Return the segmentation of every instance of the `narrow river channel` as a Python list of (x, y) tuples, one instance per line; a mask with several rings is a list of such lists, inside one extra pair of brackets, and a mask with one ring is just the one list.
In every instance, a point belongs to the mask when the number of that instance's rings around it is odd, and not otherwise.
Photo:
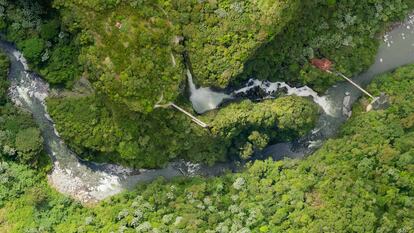
[[(84, 203), (93, 203), (132, 187), (141, 182), (150, 181), (162, 176), (168, 178), (185, 175), (219, 175), (226, 169), (233, 169), (237, 167), (235, 162), (222, 163), (209, 167), (183, 161), (170, 163), (166, 168), (160, 169), (135, 171), (115, 165), (107, 164), (98, 164), (81, 161), (65, 144), (58, 134), (47, 112), (45, 100), (49, 93), (49, 85), (37, 75), (29, 70), (27, 63), (21, 53), (11, 44), (1, 39), (0, 48), (4, 50), (11, 59), (11, 67), (9, 77), (11, 82), (10, 95), (15, 104), (21, 106), (31, 112), (42, 131), (46, 150), (52, 159), (54, 164), (53, 171), (48, 175), (49, 183), (60, 192), (68, 195)], [(360, 91), (345, 81), (332, 86), (323, 96), (318, 96), (309, 88), (291, 88), (290, 94), (312, 97), (314, 101), (320, 105), (324, 111), (319, 120), (316, 128), (308, 135), (294, 142), (276, 144), (268, 147), (257, 159), (263, 159), (270, 156), (277, 160), (286, 157), (303, 157), (321, 145), (328, 138), (333, 137), (339, 128), (348, 117), (343, 114), (343, 108), (351, 109), (352, 104), (361, 96)], [(357, 83), (367, 85), (376, 75), (403, 65), (414, 62), (414, 31), (413, 16), (410, 16), (407, 21), (386, 34), (377, 55), (375, 62), (369, 70), (353, 79)], [(191, 100), (196, 110), (200, 112), (215, 108), (219, 105), (224, 98), (229, 98), (233, 93), (226, 94), (212, 91), (208, 88), (197, 88), (192, 84), (192, 96)], [(276, 83), (253, 81), (239, 92), (258, 85), (265, 90), (270, 92), (282, 84)], [(348, 99), (344, 107), (344, 100), (345, 96)]]

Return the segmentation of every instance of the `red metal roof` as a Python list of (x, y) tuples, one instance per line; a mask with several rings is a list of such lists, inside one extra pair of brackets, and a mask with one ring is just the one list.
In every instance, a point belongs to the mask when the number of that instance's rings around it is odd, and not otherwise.
[(311, 60), (311, 64), (317, 68), (323, 71), (327, 71), (331, 70), (331, 69), (333, 63), (329, 60), (325, 58), (321, 59), (317, 59), (315, 58)]

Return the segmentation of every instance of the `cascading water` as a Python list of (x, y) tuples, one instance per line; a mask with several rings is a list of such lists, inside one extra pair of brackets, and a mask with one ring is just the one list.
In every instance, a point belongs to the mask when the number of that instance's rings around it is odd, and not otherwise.
[[(286, 89), (286, 95), (295, 95), (305, 97), (309, 97), (324, 110), (317, 123), (316, 128), (307, 135), (299, 139), (292, 142), (280, 143), (267, 147), (259, 158), (266, 158), (269, 156), (276, 160), (282, 159), (285, 157), (290, 157), (294, 158), (303, 156), (310, 153), (321, 146), (324, 140), (334, 136), (341, 125), (350, 117), (352, 105), (361, 95), (361, 91), (351, 84), (347, 82), (341, 82), (328, 89), (324, 96), (320, 96), (310, 88), (306, 86), (297, 88), (291, 87), (283, 82), (274, 82), (254, 80), (250, 80), (246, 86), (229, 94), (233, 96), (241, 93), (245, 93), (254, 88), (259, 88), (269, 96), (265, 98), (272, 97), (272, 94), (280, 89)], [(414, 62), (414, 15), (410, 15), (406, 21), (388, 33), (383, 37), (384, 41), (381, 45), (377, 54), (375, 62), (368, 71), (358, 76), (353, 78), (354, 82), (362, 86), (368, 85), (375, 75), (391, 70), (403, 65)], [(212, 110), (222, 103), (216, 102), (216, 106), (212, 106)], [(208, 95), (214, 95), (209, 91)], [(198, 102), (197, 105), (203, 104)]]
[(306, 86), (297, 88), (298, 87), (290, 87), (287, 83), (283, 82), (275, 82), (273, 83), (268, 81), (252, 80), (254, 79), (249, 80), (247, 86), (233, 92), (229, 94), (214, 91), (208, 87), (202, 87), (196, 88), (193, 79), (191, 72), (187, 69), (187, 76), (191, 95), (190, 96), (190, 100), (195, 111), (200, 114), (204, 113), (204, 112), (218, 108), (223, 101), (232, 99), (236, 96), (241, 93), (245, 93), (254, 88), (258, 87), (267, 93), (270, 98), (271, 94), (276, 92), (281, 89), (286, 89), (287, 91), (286, 95), (295, 95), (305, 97), (312, 97), (315, 103), (316, 103), (328, 114), (332, 114), (331, 111), (329, 101), (327, 101), (326, 97), (320, 97), (315, 91), (310, 88)]
[[(220, 163), (210, 167), (183, 162), (170, 163), (167, 167), (162, 169), (133, 171), (119, 166), (107, 164), (98, 164), (80, 161), (74, 153), (69, 149), (58, 135), (53, 123), (47, 113), (45, 99), (48, 95), (49, 87), (40, 77), (30, 72), (26, 60), (11, 44), (0, 40), (0, 47), (7, 53), (11, 60), (11, 67), (9, 77), (11, 81), (10, 96), (14, 102), (30, 111), (39, 125), (44, 139), (46, 152), (51, 156), (54, 164), (53, 172), (48, 176), (50, 182), (58, 191), (71, 196), (83, 202), (95, 202), (120, 192), (125, 189), (133, 187), (138, 183), (153, 180), (160, 176), (169, 178), (185, 174), (204, 175), (219, 175), (226, 169), (233, 169), (237, 167), (233, 161), (226, 163)], [(339, 127), (348, 117), (343, 114), (344, 107), (351, 110), (351, 106), (360, 95), (359, 91), (349, 83), (343, 82), (331, 87), (324, 96), (320, 97), (313, 91), (307, 87), (297, 88), (292, 88), (282, 83), (276, 83), (253, 81), (254, 82), (238, 92), (252, 88), (252, 85), (259, 86), (268, 93), (280, 88), (287, 88), (287, 94), (295, 94), (301, 96), (309, 96), (324, 109), (324, 113), (320, 117), (316, 128), (308, 135), (294, 142), (277, 144), (269, 147), (263, 152), (263, 159), (269, 155), (276, 159), (281, 159), (286, 156), (293, 157), (300, 157), (309, 152), (309, 147), (319, 147), (325, 139), (334, 136)], [(409, 20), (393, 30), (384, 37), (384, 42), (380, 48), (374, 65), (365, 73), (353, 79), (359, 84), (366, 85), (371, 81), (374, 75), (393, 69), (399, 66), (414, 62), (414, 37), (413, 16), (410, 16)], [(210, 88), (196, 88), (189, 72), (189, 79), (191, 95), (190, 99), (196, 111), (200, 113), (216, 108), (225, 99), (231, 98), (232, 95), (212, 91)]]
[(193, 78), (191, 73), (188, 69), (187, 71), (187, 76), (191, 95), (190, 96), (190, 100), (195, 111), (200, 114), (213, 109), (217, 108), (223, 101), (227, 99), (231, 99), (231, 96), (228, 95), (224, 93), (212, 91), (211, 88), (205, 87), (196, 88), (195, 83), (194, 85)]
[(151, 181), (161, 176), (168, 178), (185, 175), (214, 175), (222, 173), (224, 169), (230, 168), (225, 164), (218, 164), (213, 168), (183, 161), (179, 161), (168, 164), (165, 168), (149, 170), (144, 169), (134, 170), (111, 164), (99, 164), (80, 160), (75, 153), (68, 148), (60, 137), (50, 116), (48, 115), (45, 100), (49, 94), (49, 85), (34, 73), (30, 72), (28, 64), (23, 55), (10, 43), (0, 40), (0, 48), (9, 56), (11, 63), (9, 77), (11, 84), (9, 91), (9, 96), (16, 105), (30, 111), (41, 130), (44, 141), (44, 146), (45, 150), (51, 157), (53, 164), (53, 170), (48, 176), (49, 183), (60, 192), (70, 196), (84, 203), (93, 203), (119, 193), (123, 190), (133, 188), (138, 183)]
[(41, 129), (45, 144), (45, 149), (51, 157), (54, 164), (53, 170), (48, 176), (50, 183), (59, 191), (72, 196), (77, 199), (87, 202), (104, 198), (107, 196), (116, 194), (123, 190), (122, 184), (120, 181), (121, 175), (126, 174), (127, 170), (117, 173), (106, 173), (98, 170), (94, 171), (90, 169), (84, 164), (79, 161), (74, 153), (66, 147), (63, 141), (59, 137), (51, 119), (46, 110), (45, 100), (49, 93), (49, 86), (39, 77), (35, 74), (30, 72), (28, 65), (21, 53), (17, 51), (9, 43), (1, 42), (0, 46), (9, 55), (11, 62), (11, 67), (9, 76), (11, 81), (10, 96), (14, 103), (30, 111)]
[(333, 113), (331, 108), (331, 104), (328, 100), (326, 96), (320, 97), (317, 92), (316, 92), (307, 86), (301, 87), (290, 87), (287, 83), (283, 82), (274, 82), (255, 80), (251, 79), (248, 83), (250, 84), (245, 87), (238, 90), (234, 91), (234, 94), (244, 93), (256, 87), (258, 87), (268, 94), (271, 98), (271, 94), (276, 92), (281, 89), (286, 89), (286, 95), (291, 96), (289, 95), (294, 95), (304, 97), (312, 97), (313, 101), (317, 104), (323, 109), (326, 114), (332, 115)]

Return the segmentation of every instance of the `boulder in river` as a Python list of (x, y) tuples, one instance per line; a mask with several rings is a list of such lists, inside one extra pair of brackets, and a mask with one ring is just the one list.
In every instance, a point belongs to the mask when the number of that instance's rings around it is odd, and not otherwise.
[(352, 114), (351, 105), (351, 97), (349, 93), (345, 93), (346, 96), (344, 97), (343, 102), (342, 110), (342, 114), (348, 118), (350, 118)]

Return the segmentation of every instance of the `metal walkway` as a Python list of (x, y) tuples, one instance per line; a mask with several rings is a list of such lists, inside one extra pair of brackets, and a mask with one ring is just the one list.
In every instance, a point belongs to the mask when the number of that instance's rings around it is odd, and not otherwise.
[(157, 104), (156, 104), (154, 108), (165, 108), (172, 107), (183, 113), (189, 117), (192, 121), (203, 128), (209, 128), (209, 125), (205, 123), (193, 115), (182, 108), (171, 102), (169, 103), (161, 105)]

